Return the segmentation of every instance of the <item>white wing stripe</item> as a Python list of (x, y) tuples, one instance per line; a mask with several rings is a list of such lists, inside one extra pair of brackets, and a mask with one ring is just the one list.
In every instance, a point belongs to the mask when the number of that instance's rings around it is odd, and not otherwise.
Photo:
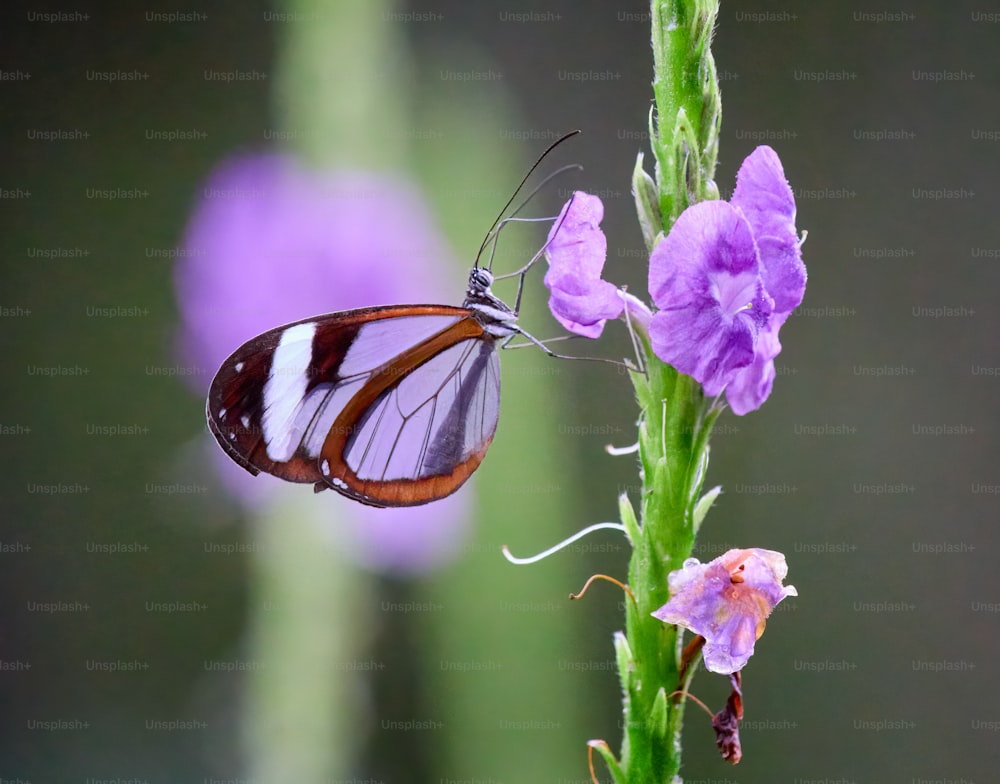
[(276, 462), (284, 462), (291, 459), (299, 445), (303, 434), (300, 428), (295, 428), (295, 419), (304, 397), (309, 380), (308, 372), (312, 357), (313, 340), (316, 330), (316, 323), (310, 322), (293, 326), (284, 331), (274, 352), (267, 380), (264, 386), (262, 428), (268, 458)]

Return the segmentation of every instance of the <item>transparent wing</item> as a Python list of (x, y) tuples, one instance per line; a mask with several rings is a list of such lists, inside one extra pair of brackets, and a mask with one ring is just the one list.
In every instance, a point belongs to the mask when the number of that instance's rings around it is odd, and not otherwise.
[(417, 480), (449, 474), (485, 449), (495, 433), (499, 411), (499, 360), (492, 341), (472, 339), (462, 341), (442, 351), (410, 373), (396, 385), (384, 391), (368, 409), (348, 443), (345, 453), (346, 463), (361, 481)]
[(442, 306), (408, 306), (364, 309), (325, 316), (272, 330), (245, 344), (225, 362), (213, 382), (208, 401), (208, 421), (214, 435), (231, 457), (252, 473), (266, 472), (290, 481), (314, 483), (318, 489), (330, 487), (357, 500), (382, 507), (425, 503), (456, 491), (481, 462), (496, 430), (499, 406), (499, 365), (494, 341), (465, 309)]

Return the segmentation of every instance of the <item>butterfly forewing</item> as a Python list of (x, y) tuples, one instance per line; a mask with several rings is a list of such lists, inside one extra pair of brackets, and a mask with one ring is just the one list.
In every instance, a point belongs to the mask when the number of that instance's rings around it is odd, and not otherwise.
[(499, 404), (499, 371), (494, 340), (465, 308), (438, 306), (407, 306), (364, 309), (322, 316), (269, 331), (242, 346), (223, 365), (212, 384), (208, 404), (209, 425), (217, 440), (236, 462), (254, 474), (263, 471), (290, 481), (314, 483), (319, 490), (329, 486), (356, 500), (376, 506), (400, 506), (424, 503), (454, 492), (479, 465), (495, 433)]

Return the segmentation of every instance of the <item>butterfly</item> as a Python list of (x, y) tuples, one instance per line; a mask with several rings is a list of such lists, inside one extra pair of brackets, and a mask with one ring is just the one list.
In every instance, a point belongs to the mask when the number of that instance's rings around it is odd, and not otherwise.
[[(491, 291), (494, 277), (490, 269), (479, 265), (479, 256), (503, 224), (499, 215), (479, 250), (462, 306), (412, 305), (370, 307), (327, 314), (276, 327), (242, 344), (221, 366), (211, 384), (206, 406), (209, 429), (232, 460), (254, 475), (264, 472), (291, 482), (312, 483), (316, 492), (330, 488), (353, 500), (376, 507), (414, 506), (438, 500), (457, 491), (481, 464), (497, 430), (500, 401), (499, 348), (519, 334), (549, 351), (516, 324), (525, 272), (543, 251), (517, 273), (521, 280), (513, 309)], [(577, 132), (572, 132), (553, 143), (531, 168), (500, 214), (504, 214), (534, 169), (554, 147)]]

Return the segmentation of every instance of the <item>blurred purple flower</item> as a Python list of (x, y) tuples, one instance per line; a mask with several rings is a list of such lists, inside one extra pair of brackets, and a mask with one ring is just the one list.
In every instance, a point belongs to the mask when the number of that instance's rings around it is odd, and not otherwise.
[(798, 595), (794, 586), (783, 586), (782, 581), (787, 575), (787, 566), (784, 555), (775, 551), (753, 548), (730, 550), (706, 565), (693, 558), (687, 560), (682, 568), (667, 576), (671, 597), (669, 602), (651, 614), (665, 623), (678, 624), (705, 638), (706, 642), (703, 651), (706, 668), (712, 672), (728, 674), (741, 670), (753, 653), (756, 640), (762, 635), (768, 616), (784, 597)]
[(413, 302), (448, 302), (461, 299), (465, 280), (457, 275), (450, 253), (415, 188), (399, 178), (362, 172), (321, 173), (304, 169), (291, 157), (277, 154), (234, 156), (219, 165), (202, 188), (200, 202), (188, 224), (184, 244), (187, 255), (179, 263), (175, 279), (183, 321), (179, 346), (181, 354), (208, 372), (193, 378), (203, 392), (220, 363), (244, 341), (272, 327), (308, 316), (356, 307)]
[[(203, 396), (219, 364), (242, 343), (269, 328), (314, 315), (363, 306), (417, 302), (448, 302), (461, 297), (462, 285), (453, 285), (455, 265), (415, 187), (395, 177), (362, 172), (319, 172), (303, 169), (288, 155), (241, 155), (225, 161), (210, 175), (187, 227), (175, 276), (181, 321), (177, 349), (184, 362), (196, 369), (187, 377)], [(338, 514), (337, 535), (357, 544), (359, 560), (373, 568), (409, 572), (432, 568), (460, 548), (469, 506), (461, 493), (427, 506), (403, 509), (371, 509), (328, 492), (316, 498)], [(280, 483), (265, 476), (252, 477), (214, 448), (223, 481), (238, 499), (254, 505)]]
[(725, 391), (733, 412), (740, 416), (759, 407), (769, 395), (775, 374), (773, 361), (781, 349), (777, 331), (802, 299), (807, 279), (795, 226), (795, 202), (777, 154), (768, 146), (760, 146), (742, 162), (732, 202), (712, 201), (693, 205), (680, 216), (665, 239), (654, 250), (650, 258), (649, 289), (659, 311), (653, 316), (650, 331), (653, 349), (659, 358), (699, 381), (710, 397)]

